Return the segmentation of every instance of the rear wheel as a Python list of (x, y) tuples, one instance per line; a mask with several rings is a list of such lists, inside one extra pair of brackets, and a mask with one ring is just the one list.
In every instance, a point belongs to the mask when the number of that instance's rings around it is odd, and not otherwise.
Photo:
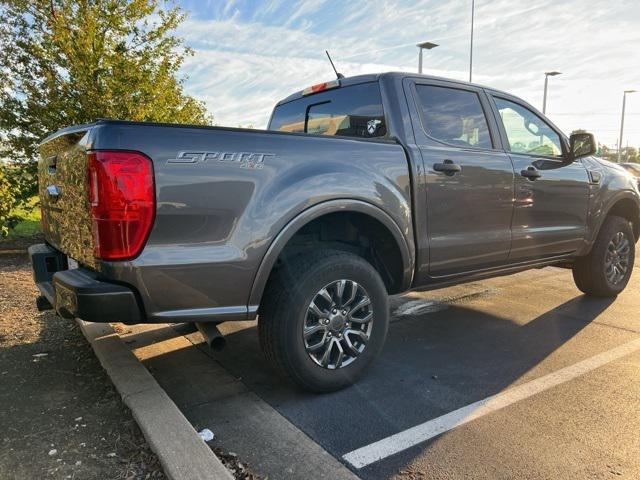
[(577, 259), (573, 268), (573, 275), (577, 287), (587, 295), (609, 297), (615, 296), (624, 290), (632, 273), (635, 257), (635, 238), (629, 221), (620, 217), (612, 216), (607, 218), (602, 226), (590, 253), (586, 256)]
[(275, 368), (306, 390), (321, 392), (337, 390), (355, 382), (379, 354), (385, 341), (388, 325), (388, 303), (386, 289), (377, 271), (366, 261), (360, 257), (349, 253), (322, 249), (309, 255), (295, 257), (273, 274), (266, 289), (259, 319), (259, 335), (261, 345), (266, 357)]

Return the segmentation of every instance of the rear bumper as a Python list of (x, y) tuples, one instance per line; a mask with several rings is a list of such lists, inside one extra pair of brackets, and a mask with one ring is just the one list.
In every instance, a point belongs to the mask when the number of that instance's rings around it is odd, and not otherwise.
[(135, 294), (131, 288), (121, 285), (100, 280), (97, 273), (91, 270), (80, 268), (68, 270), (67, 256), (44, 243), (29, 247), (29, 252), (35, 283), (42, 294), (54, 308), (61, 317), (68, 318), (79, 318), (92, 322), (107, 322), (140, 323), (142, 316)]

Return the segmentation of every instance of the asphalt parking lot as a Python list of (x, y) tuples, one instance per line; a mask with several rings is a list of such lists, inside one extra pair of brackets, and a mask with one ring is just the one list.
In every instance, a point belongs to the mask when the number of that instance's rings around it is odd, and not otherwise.
[(637, 310), (640, 293), (638, 265), (627, 290), (615, 300), (586, 298), (574, 287), (570, 270), (548, 268), (431, 292), (414, 292), (392, 299), (392, 323), (384, 352), (369, 374), (355, 386), (333, 394), (317, 395), (305, 394), (279, 378), (266, 365), (259, 348), (254, 323), (228, 323), (221, 328), (227, 337), (227, 349), (216, 353), (207, 350), (198, 333), (181, 336), (173, 327), (155, 326), (124, 327), (121, 335), (196, 428), (209, 427), (216, 435), (216, 444), (239, 455), (259, 474), (269, 478), (352, 478), (375, 479), (398, 478), (640, 478), (640, 321)]

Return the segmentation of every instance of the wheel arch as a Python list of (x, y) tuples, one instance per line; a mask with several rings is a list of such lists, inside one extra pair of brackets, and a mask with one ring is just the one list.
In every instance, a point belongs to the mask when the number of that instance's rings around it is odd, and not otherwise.
[(599, 227), (600, 229), (604, 222), (604, 218), (615, 215), (626, 219), (631, 222), (635, 240), (638, 241), (640, 234), (640, 206), (638, 201), (629, 196), (624, 196), (624, 197), (617, 199), (610, 207), (607, 211)]
[(640, 237), (640, 202), (635, 194), (625, 191), (619, 193), (611, 198), (606, 204), (596, 211), (592, 218), (592, 221), (589, 222), (591, 226), (588, 230), (587, 240), (585, 242), (585, 248), (580, 251), (578, 256), (583, 256), (589, 254), (606, 219), (613, 215), (619, 216), (628, 220), (632, 223), (632, 227), (636, 243)]
[(413, 255), (401, 229), (391, 217), (379, 207), (360, 200), (340, 199), (320, 203), (309, 208), (300, 213), (286, 224), (271, 243), (258, 268), (252, 285), (248, 304), (251, 310), (256, 311), (256, 306), (260, 305), (265, 287), (277, 261), (289, 243), (300, 231), (314, 222), (334, 215), (351, 214), (366, 218), (384, 227), (382, 234), (387, 234), (393, 239), (401, 264), (397, 286), (389, 291), (396, 293), (408, 289), (413, 278), (414, 264)]

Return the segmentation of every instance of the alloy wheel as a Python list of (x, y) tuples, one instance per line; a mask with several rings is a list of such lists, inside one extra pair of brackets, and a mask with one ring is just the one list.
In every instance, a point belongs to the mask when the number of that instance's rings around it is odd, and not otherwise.
[(365, 349), (371, 335), (373, 312), (371, 300), (363, 286), (351, 280), (341, 279), (324, 286), (312, 299), (307, 309), (303, 330), (303, 338), (306, 351), (311, 359), (320, 366), (327, 369), (337, 369), (345, 367), (354, 361)]
[(624, 280), (629, 269), (629, 265), (631, 246), (629, 240), (624, 232), (617, 232), (613, 237), (609, 243), (605, 255), (605, 274), (608, 280), (611, 285), (617, 285)]

